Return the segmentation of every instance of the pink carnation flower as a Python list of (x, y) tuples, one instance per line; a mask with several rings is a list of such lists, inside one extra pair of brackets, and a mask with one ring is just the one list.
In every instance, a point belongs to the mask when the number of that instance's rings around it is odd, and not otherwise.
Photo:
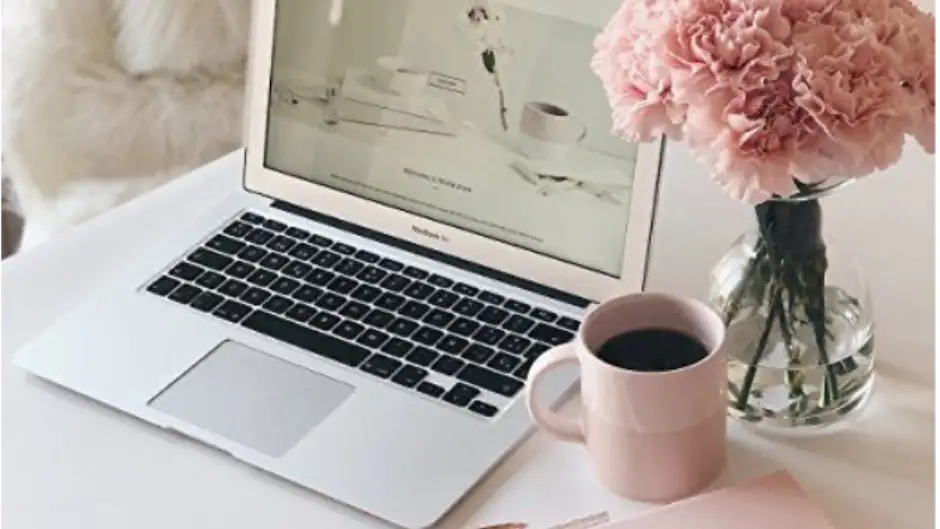
[(789, 196), (796, 190), (794, 180), (812, 184), (840, 178), (856, 178), (890, 166), (899, 159), (906, 135), (911, 135), (932, 153), (935, 105), (934, 34), (933, 17), (922, 13), (906, 0), (627, 0), (596, 40), (596, 54), (591, 65), (604, 84), (613, 113), (614, 132), (631, 141), (651, 141), (662, 135), (684, 140), (695, 157), (712, 168), (715, 179), (734, 197), (754, 204), (775, 196)]

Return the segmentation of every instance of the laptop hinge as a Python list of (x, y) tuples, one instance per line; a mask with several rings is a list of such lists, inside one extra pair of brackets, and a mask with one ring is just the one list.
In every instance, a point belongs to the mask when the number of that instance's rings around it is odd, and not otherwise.
[(586, 309), (593, 301), (579, 296), (546, 286), (438, 251), (431, 249), (373, 230), (279, 200), (274, 200), (271, 207), (321, 223), (412, 253), (479, 275), (568, 304)]

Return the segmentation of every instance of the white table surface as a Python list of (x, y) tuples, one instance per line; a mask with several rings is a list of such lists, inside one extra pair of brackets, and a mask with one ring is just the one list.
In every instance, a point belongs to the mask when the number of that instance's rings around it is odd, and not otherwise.
[[(3, 522), (21, 529), (61, 529), (67, 527), (105, 529), (228, 528), (380, 528), (383, 524), (209, 451), (26, 376), (9, 363), (14, 351), (74, 304), (137, 251), (170, 232), (181, 229), (209, 203), (239, 186), (239, 155), (233, 155), (50, 242), (15, 257), (2, 265), (2, 374)], [(794, 441), (770, 440), (731, 427), (729, 468), (718, 484), (727, 484), (780, 468), (790, 469), (840, 529), (923, 529), (934, 526), (934, 322), (933, 161), (913, 145), (901, 164), (886, 174), (852, 186), (826, 202), (827, 226), (847, 247), (853, 249), (869, 276), (876, 304), (879, 381), (870, 408), (852, 428), (825, 437)], [(442, 522), (441, 527), (464, 527), (520, 519), (537, 526), (606, 509), (619, 520), (651, 508), (612, 496), (593, 482), (580, 447), (554, 442), (537, 433), (496, 469)], [(661, 206), (655, 234), (650, 289), (697, 295), (704, 291), (708, 269), (750, 219), (749, 210), (726, 199), (682, 150), (672, 147), (667, 157)]]

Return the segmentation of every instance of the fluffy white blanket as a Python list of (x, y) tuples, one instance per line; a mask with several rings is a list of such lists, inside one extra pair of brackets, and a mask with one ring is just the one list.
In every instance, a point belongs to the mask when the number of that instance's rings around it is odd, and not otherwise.
[(27, 222), (27, 240), (35, 241), (85, 220), (241, 145), (244, 76), (252, 0), (3, 0), (2, 57), (3, 167), (14, 182)]

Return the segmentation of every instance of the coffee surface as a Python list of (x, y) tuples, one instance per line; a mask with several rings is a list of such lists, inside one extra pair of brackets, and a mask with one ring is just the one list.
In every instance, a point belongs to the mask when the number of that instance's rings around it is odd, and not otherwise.
[(661, 372), (679, 369), (699, 362), (708, 355), (709, 350), (697, 340), (681, 332), (663, 329), (641, 329), (625, 332), (615, 336), (603, 344), (597, 352), (597, 357), (606, 363), (627, 370), (643, 372)]

